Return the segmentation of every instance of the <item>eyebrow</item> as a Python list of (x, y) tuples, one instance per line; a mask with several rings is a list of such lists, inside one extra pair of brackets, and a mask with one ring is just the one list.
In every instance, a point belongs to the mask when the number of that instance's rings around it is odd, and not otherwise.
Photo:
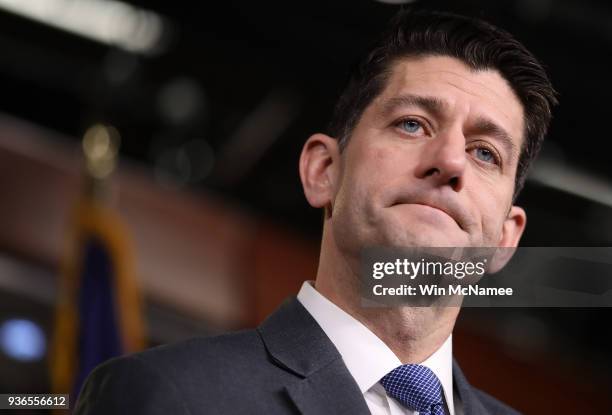
[[(404, 107), (418, 107), (440, 118), (444, 118), (444, 112), (450, 106), (447, 102), (437, 97), (407, 94), (390, 98), (382, 104), (381, 114), (385, 117), (389, 115), (399, 108)], [(506, 130), (493, 121), (485, 117), (479, 117), (471, 128), (473, 134), (489, 136), (500, 142), (508, 154), (513, 158), (518, 152), (518, 148), (511, 136)]]
[(437, 116), (441, 116), (446, 108), (448, 107), (448, 103), (441, 99), (436, 97), (407, 94), (390, 98), (382, 104), (382, 115), (387, 116), (398, 108), (412, 106), (420, 107), (426, 111), (432, 113)]

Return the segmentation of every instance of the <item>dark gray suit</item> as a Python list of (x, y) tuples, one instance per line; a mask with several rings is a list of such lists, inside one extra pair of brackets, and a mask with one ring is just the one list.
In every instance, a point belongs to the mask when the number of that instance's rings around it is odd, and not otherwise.
[[(336, 349), (317, 323), (298, 301), (294, 298), (287, 301), (258, 328), (211, 338), (198, 338), (174, 345), (154, 348), (135, 355), (110, 360), (93, 371), (82, 390), (76, 409), (78, 415), (149, 414), (297, 414), (346, 414), (357, 415), (370, 413), (363, 396)], [(503, 414), (517, 414), (513, 410), (482, 392), (470, 386), (455, 362), (453, 370), (454, 381), (466, 415)]]

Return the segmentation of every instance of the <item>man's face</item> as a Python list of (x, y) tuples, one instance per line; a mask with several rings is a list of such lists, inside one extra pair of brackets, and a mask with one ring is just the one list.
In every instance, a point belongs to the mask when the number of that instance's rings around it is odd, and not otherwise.
[(338, 246), (356, 253), (360, 248), (376, 245), (401, 247), (410, 246), (498, 246), (517, 242), (522, 230), (521, 226), (517, 237), (502, 241), (505, 227), (508, 223), (518, 159), (523, 138), (524, 124), (523, 107), (508, 84), (497, 71), (490, 70), (474, 72), (455, 58), (438, 56), (401, 59), (394, 66), (383, 91), (364, 111), (340, 159), (338, 178), (331, 201), (332, 211), (329, 225)]

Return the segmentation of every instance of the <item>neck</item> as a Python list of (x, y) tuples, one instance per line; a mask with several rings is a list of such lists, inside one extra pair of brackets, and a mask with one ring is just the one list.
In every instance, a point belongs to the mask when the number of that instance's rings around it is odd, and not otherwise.
[(452, 332), (460, 307), (411, 307), (407, 306), (397, 307), (363, 307), (361, 304), (359, 288), (358, 264), (351, 263), (332, 249), (322, 249), (315, 287), (324, 296), (364, 325), (385, 343), (403, 364), (414, 363), (421, 363), (439, 349)]

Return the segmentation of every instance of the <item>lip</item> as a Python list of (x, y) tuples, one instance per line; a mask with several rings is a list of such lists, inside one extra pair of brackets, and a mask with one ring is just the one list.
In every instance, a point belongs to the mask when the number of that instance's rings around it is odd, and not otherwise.
[(429, 204), (423, 203), (415, 203), (413, 204), (429, 207), (438, 210), (444, 213), (452, 218), (456, 221), (452, 215), (445, 209), (444, 208)]
[(425, 202), (415, 201), (407, 202), (403, 201), (399, 201), (392, 206), (401, 205), (419, 205), (428, 207), (440, 211), (448, 216), (458, 225), (460, 229), (464, 229), (460, 222), (453, 213), (453, 212), (443, 206), (431, 203)]

